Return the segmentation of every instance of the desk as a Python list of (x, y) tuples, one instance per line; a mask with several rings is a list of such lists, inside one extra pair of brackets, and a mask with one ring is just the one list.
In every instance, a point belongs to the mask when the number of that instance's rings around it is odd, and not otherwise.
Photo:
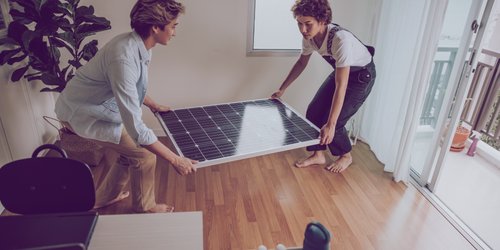
[(179, 250), (183, 249), (190, 250), (203, 250), (203, 237), (202, 212), (176, 212), (174, 213), (144, 214), (110, 215), (100, 215), (90, 242), (88, 250), (109, 249), (131, 250), (142, 249), (156, 249), (169, 250), (167, 249)]

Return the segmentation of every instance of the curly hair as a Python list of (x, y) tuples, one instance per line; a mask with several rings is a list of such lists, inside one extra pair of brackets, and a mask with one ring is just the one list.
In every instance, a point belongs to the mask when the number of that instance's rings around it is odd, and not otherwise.
[(165, 25), (167, 25), (181, 14), (185, 12), (185, 7), (180, 3), (173, 0), (138, 0), (133, 7), (130, 14), (131, 23), (130, 24), (133, 29), (144, 39), (150, 35), (150, 31), (153, 26), (157, 26), (163, 29)]
[(295, 19), (298, 16), (309, 16), (314, 17), (318, 21), (322, 21), (326, 23), (330, 23), (332, 19), (332, 11), (330, 6), (328, 0), (296, 0), (294, 5), (293, 5), (291, 10)]

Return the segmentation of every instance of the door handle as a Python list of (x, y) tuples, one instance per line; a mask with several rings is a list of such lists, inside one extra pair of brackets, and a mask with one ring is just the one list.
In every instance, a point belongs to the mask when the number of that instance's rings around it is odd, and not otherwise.
[(477, 21), (477, 19), (473, 21), (471, 25), (471, 30), (475, 33), (477, 33), (479, 26), (479, 25)]

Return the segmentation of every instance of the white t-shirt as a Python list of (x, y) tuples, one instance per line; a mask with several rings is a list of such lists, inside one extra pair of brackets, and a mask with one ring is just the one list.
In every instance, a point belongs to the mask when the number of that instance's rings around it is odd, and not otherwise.
[(332, 42), (331, 51), (327, 51), (328, 34), (334, 26), (332, 23), (327, 26), (327, 33), (324, 40), (319, 48), (317, 46), (313, 39), (308, 39), (310, 40), (303, 39), (302, 44), (302, 55), (310, 55), (313, 51), (317, 51), (322, 56), (332, 56), (336, 61), (336, 67), (357, 66), (364, 66), (371, 62), (371, 55), (363, 44), (351, 33), (345, 30), (340, 30), (335, 33)]

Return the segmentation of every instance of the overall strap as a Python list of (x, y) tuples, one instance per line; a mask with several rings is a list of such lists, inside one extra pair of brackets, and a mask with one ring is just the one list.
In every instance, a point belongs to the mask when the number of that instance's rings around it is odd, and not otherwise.
[[(364, 45), (372, 57), (372, 62), (375, 50), (374, 48), (363, 43), (358, 37), (348, 30), (338, 25), (339, 24), (332, 23), (333, 25), (332, 29), (329, 31), (327, 43), (327, 50), (330, 54), (331, 53), (332, 43), (336, 32), (343, 30), (348, 32), (352, 34), (360, 43)], [(335, 66), (335, 58), (334, 60), (332, 55), (330, 58), (325, 58), (334, 68)], [(354, 68), (355, 71), (357, 67), (352, 67), (350, 68)], [(362, 67), (358, 67), (360, 68), (362, 68)]]

